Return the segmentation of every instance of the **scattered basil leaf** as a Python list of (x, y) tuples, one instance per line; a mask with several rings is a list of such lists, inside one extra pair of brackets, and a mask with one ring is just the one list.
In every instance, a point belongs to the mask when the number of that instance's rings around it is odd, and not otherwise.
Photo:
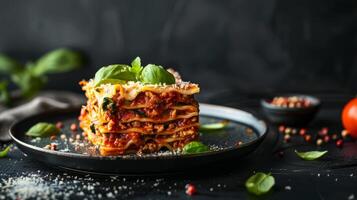
[(27, 97), (31, 97), (35, 95), (44, 85), (47, 81), (47, 78), (43, 76), (37, 76), (32, 73), (30, 68), (26, 68), (26, 69), (14, 74), (11, 76), (11, 80), (19, 87), (23, 96)]
[(325, 155), (328, 151), (313, 151), (303, 152), (299, 152), (296, 150), (295, 149), (295, 153), (301, 158), (305, 160), (314, 160), (319, 158)]
[(149, 65), (145, 66), (142, 72), (141, 77), (143, 83), (152, 84), (175, 84), (175, 77), (161, 66), (154, 65), (152, 64), (147, 64)]
[(5, 54), (0, 54), (0, 73), (9, 74), (17, 72), (23, 69), (23, 67), (20, 63), (13, 59), (8, 56), (4, 55)]
[(59, 133), (61, 131), (55, 125), (50, 123), (40, 122), (31, 127), (26, 133), (27, 136), (38, 137), (47, 137), (51, 135), (55, 135)]
[(103, 67), (99, 70), (96, 73), (94, 79), (94, 84), (95, 86), (99, 86), (101, 84), (109, 83), (114, 84), (121, 83), (125, 83), (125, 81), (136, 81), (136, 75), (130, 69), (131, 67), (127, 65), (117, 64), (113, 64), (115, 65), (111, 65)]
[(185, 154), (200, 153), (209, 151), (209, 147), (200, 142), (197, 141), (193, 141), (185, 145), (183, 149), (183, 153)]
[(228, 119), (223, 121), (215, 123), (203, 124), (200, 125), (199, 130), (203, 132), (208, 131), (214, 131), (221, 130), (227, 127), (229, 123)]
[(11, 104), (10, 103), (10, 99), (11, 99), (8, 89), (8, 81), (1, 81), (0, 84), (0, 103), (7, 105)]
[(110, 111), (115, 111), (115, 104), (112, 99), (108, 97), (104, 97), (103, 101), (102, 106), (103, 111), (112, 110)]
[(0, 151), (0, 158), (6, 157), (11, 147), (11, 145), (7, 146), (4, 150)]
[(247, 180), (245, 184), (246, 188), (248, 191), (249, 192), (256, 195), (261, 195), (265, 194), (271, 190), (275, 183), (275, 181), (274, 177), (269, 174), (261, 173), (263, 172), (258, 172)]
[(33, 73), (38, 76), (41, 75), (52, 73), (58, 73), (70, 71), (81, 67), (83, 63), (83, 61), (82, 57), (78, 52), (71, 50), (63, 48), (59, 49), (57, 49), (47, 53), (37, 60), (33, 69)]
[(141, 65), (141, 61), (140, 57), (137, 57), (132, 61), (131, 66), (131, 70), (135, 75), (136, 73), (136, 77), (139, 78), (140, 75), (143, 68)]

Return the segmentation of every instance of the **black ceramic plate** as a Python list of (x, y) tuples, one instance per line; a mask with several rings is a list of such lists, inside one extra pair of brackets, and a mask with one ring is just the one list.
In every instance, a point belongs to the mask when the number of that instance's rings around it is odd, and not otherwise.
[[(224, 160), (242, 157), (255, 149), (260, 143), (267, 133), (267, 127), (265, 123), (246, 112), (236, 109), (225, 107), (206, 104), (200, 104), (200, 124), (220, 121), (225, 118), (230, 121), (229, 125), (226, 129), (215, 132), (205, 133), (200, 133), (200, 140), (211, 148), (211, 151), (204, 153), (185, 155), (181, 153), (162, 152), (140, 156), (136, 155), (114, 156), (106, 157), (100, 156), (97, 149), (90, 144), (84, 141), (82, 137), (78, 140), (78, 136), (69, 130), (70, 124), (78, 122), (77, 118), (79, 114), (79, 110), (67, 110), (53, 111), (26, 118), (14, 124), (10, 130), (10, 134), (20, 149), (26, 154), (38, 160), (54, 166), (78, 170), (100, 173), (129, 174), (164, 173), (175, 171), (179, 171), (207, 165)], [(25, 135), (25, 133), (30, 127), (38, 122), (50, 122), (55, 123), (61, 120), (65, 125), (60, 135), (58, 135), (56, 140), (50, 140), (50, 138), (32, 138)], [(58, 143), (58, 150), (54, 151), (42, 148), (52, 142)], [(240, 141), (243, 144), (237, 145)], [(79, 130), (78, 135), (82, 132)]]

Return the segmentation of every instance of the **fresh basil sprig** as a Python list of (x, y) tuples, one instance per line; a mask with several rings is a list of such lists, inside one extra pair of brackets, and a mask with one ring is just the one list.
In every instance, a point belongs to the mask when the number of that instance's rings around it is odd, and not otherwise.
[(0, 73), (9, 75), (11, 79), (19, 88), (21, 92), (24, 97), (30, 97), (34, 95), (43, 87), (47, 80), (46, 74), (49, 74), (65, 72), (76, 69), (83, 65), (83, 60), (79, 53), (69, 49), (62, 48), (60, 49), (54, 50), (47, 53), (34, 62), (29, 62), (25, 64), (20, 63), (14, 59), (10, 57), (0, 53)]
[(228, 126), (229, 122), (228, 120), (225, 120), (220, 122), (214, 123), (204, 124), (200, 124), (199, 129), (199, 130), (203, 132), (212, 131), (216, 131), (224, 129)]
[(10, 103), (10, 95), (8, 89), (8, 81), (5, 80), (0, 82), (0, 103), (2, 103), (6, 105), (9, 105)]
[(251, 193), (259, 196), (265, 194), (270, 191), (273, 186), (275, 185), (275, 181), (274, 177), (269, 174), (261, 173), (263, 172), (258, 172), (247, 180), (245, 184), (247, 190)]
[(59, 133), (60, 131), (54, 124), (43, 122), (39, 122), (30, 128), (26, 133), (27, 136), (36, 137), (47, 137), (51, 135), (55, 135)]
[(35, 75), (40, 75), (54, 73), (60, 73), (70, 71), (81, 67), (83, 63), (82, 56), (77, 52), (69, 49), (61, 48), (47, 53), (38, 59), (34, 66), (32, 70)]
[(4, 150), (0, 151), (0, 158), (6, 157), (11, 147), (11, 145), (7, 146)]
[(25, 69), (19, 72), (12, 75), (11, 76), (12, 81), (20, 88), (21, 92), (24, 97), (30, 97), (40, 91), (47, 81), (47, 77), (45, 76), (38, 76), (32, 73), (32, 72), (29, 68), (25, 68)]
[(108, 83), (112, 84), (125, 83), (128, 81), (137, 81), (148, 84), (174, 84), (175, 80), (174, 76), (162, 67), (150, 64), (144, 67), (141, 66), (141, 59), (138, 57), (132, 61), (131, 66), (123, 64), (115, 64), (103, 67), (96, 72), (94, 79), (94, 86), (98, 86), (102, 84)]
[(4, 74), (15, 73), (22, 70), (23, 66), (18, 62), (12, 58), (4, 54), (0, 54), (0, 73)]
[(184, 154), (188, 154), (199, 153), (206, 152), (210, 150), (209, 147), (200, 142), (196, 141), (193, 141), (189, 143), (184, 146), (183, 151)]
[(314, 160), (319, 158), (325, 155), (328, 151), (313, 151), (303, 152), (299, 152), (296, 150), (295, 149), (295, 153), (301, 158), (305, 160)]

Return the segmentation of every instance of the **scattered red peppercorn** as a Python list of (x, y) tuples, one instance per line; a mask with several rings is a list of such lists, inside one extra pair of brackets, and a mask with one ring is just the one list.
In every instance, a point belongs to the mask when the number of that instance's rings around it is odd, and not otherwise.
[(196, 192), (196, 187), (192, 184), (188, 184), (185, 186), (186, 190), (186, 194), (190, 196), (194, 195), (197, 191)]
[(281, 127), (280, 125), (278, 129), (279, 131), (279, 132), (283, 133), (285, 129), (285, 128), (282, 124)]
[(341, 135), (343, 138), (346, 138), (349, 134), (347, 130), (342, 130)]
[(290, 135), (284, 135), (284, 141), (288, 143), (289, 141), (290, 143), (291, 137)]
[(321, 146), (323, 144), (323, 140), (319, 138), (319, 139), (316, 140), (316, 144), (317, 146)]
[(336, 146), (339, 148), (342, 148), (343, 146), (343, 140), (342, 139), (338, 139), (336, 142)]
[(306, 135), (305, 134), (304, 139), (306, 142), (311, 142), (312, 137), (310, 136), (312, 135)]
[(72, 123), (70, 127), (70, 130), (73, 131), (77, 131), (78, 127), (77, 129), (77, 124), (73, 123)]
[(319, 135), (322, 136), (324, 136), (328, 134), (328, 128), (325, 127), (323, 128), (319, 131)]
[(60, 121), (59, 120), (56, 124), (56, 126), (58, 129), (62, 129), (64, 126), (64, 124)]
[(323, 137), (324, 142), (327, 143), (330, 141), (330, 137), (331, 136), (327, 135)]
[(284, 134), (290, 134), (292, 131), (292, 129), (288, 127), (287, 127), (284, 132), (286, 133)]
[(291, 132), (292, 135), (296, 135), (297, 133), (297, 129), (295, 129), (293, 128)]
[(303, 129), (300, 129), (299, 133), (301, 136), (305, 136), (306, 134), (306, 129), (302, 128)]
[(275, 106), (282, 107), (296, 108), (307, 107), (311, 106), (311, 101), (303, 97), (295, 96), (290, 96), (288, 97), (274, 97), (270, 103), (271, 104)]
[(50, 150), (56, 151), (57, 149), (57, 144), (53, 143), (51, 143), (50, 146)]

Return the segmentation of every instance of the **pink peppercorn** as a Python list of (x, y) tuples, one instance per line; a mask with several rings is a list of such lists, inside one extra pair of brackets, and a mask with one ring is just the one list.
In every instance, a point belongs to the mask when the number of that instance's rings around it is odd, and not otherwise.
[(336, 146), (339, 148), (342, 148), (343, 146), (343, 140), (342, 139), (338, 139), (336, 142)]

